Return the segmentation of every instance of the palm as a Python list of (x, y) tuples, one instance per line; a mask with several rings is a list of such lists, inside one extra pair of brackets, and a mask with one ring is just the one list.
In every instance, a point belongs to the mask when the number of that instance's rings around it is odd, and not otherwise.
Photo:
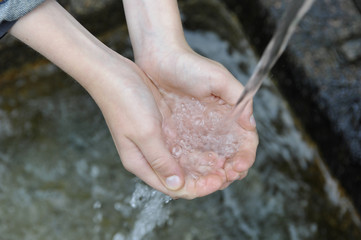
[[(147, 56), (136, 59), (137, 64), (150, 76), (154, 83), (164, 89), (183, 93), (202, 99), (218, 93), (222, 89), (222, 84), (226, 85), (226, 81), (234, 77), (222, 66), (218, 63), (203, 57), (190, 50), (176, 51), (165, 52), (160, 56), (154, 57), (154, 58)], [(238, 88), (242, 86), (236, 81)]]
[[(239, 82), (221, 65), (211, 60), (205, 58), (191, 51), (184, 51), (180, 53), (171, 52), (158, 57), (159, 61), (157, 59), (147, 62), (140, 58), (136, 61), (152, 80), (156, 86), (167, 92), (194, 97), (207, 104), (207, 108), (212, 109), (222, 107), (218, 100), (222, 100), (230, 105), (234, 105), (243, 88)], [(237, 179), (244, 177), (247, 171), (254, 161), (258, 140), (255, 128), (251, 127), (240, 120), (237, 128), (237, 132), (242, 139), (243, 143), (236, 154), (214, 169), (196, 178), (190, 176), (186, 176), (186, 182), (182, 192), (192, 197), (206, 195), (228, 186), (232, 182)], [(163, 116), (169, 117), (169, 108), (159, 106)]]

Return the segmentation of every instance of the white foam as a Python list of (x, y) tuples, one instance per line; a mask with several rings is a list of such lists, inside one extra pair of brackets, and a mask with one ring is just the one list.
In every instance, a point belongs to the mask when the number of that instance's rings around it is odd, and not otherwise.
[(170, 211), (169, 207), (165, 206), (171, 201), (171, 197), (168, 196), (149, 187), (142, 183), (137, 183), (130, 202), (131, 207), (136, 208), (139, 210), (134, 226), (131, 233), (126, 239), (132, 240), (147, 239), (146, 236), (153, 231), (156, 227), (164, 225), (169, 219)]

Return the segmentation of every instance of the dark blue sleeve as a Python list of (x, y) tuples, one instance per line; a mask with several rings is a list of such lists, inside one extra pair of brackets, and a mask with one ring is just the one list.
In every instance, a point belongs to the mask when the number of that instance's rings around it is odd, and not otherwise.
[(10, 29), (16, 22), (16, 20), (14, 21), (4, 21), (0, 23), (0, 40), (3, 36), (7, 35), (6, 34)]

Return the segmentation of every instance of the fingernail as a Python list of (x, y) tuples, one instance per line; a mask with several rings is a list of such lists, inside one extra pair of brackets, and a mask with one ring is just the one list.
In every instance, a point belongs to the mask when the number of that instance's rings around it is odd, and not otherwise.
[(253, 114), (252, 114), (250, 118), (250, 124), (254, 127), (256, 127), (256, 122), (254, 117)]
[(176, 190), (181, 187), (181, 182), (179, 177), (175, 175), (174, 175), (172, 176), (171, 176), (166, 179), (166, 183), (167, 187), (171, 190)]

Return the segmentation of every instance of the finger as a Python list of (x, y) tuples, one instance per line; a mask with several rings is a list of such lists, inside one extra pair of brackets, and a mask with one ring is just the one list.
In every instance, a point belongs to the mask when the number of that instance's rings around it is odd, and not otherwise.
[(221, 186), (220, 190), (223, 190), (227, 188), (232, 184), (230, 183), (234, 183), (232, 182), (227, 182), (225, 183)]
[(249, 171), (240, 172), (242, 173), (235, 172), (232, 170), (226, 171), (227, 173), (227, 182), (226, 182), (221, 186), (220, 190), (223, 190), (231, 185), (234, 181), (238, 180), (242, 180), (243, 179), (247, 176), (248, 172)]
[(221, 68), (217, 73), (212, 75), (211, 84), (211, 88), (212, 94), (213, 94), (219, 97), (226, 102), (231, 105), (235, 105), (242, 92), (244, 88), (242, 84), (236, 79), (234, 77), (228, 70)]
[(240, 175), (240, 172), (234, 170), (232, 164), (227, 164), (225, 165), (225, 169), (227, 180), (227, 182), (232, 182), (238, 179)]
[[(254, 163), (256, 155), (256, 152), (258, 141), (254, 140), (255, 141), (249, 140), (250, 145), (246, 146), (249, 148), (246, 150), (244, 149), (240, 151), (228, 162), (226, 163), (229, 163), (231, 167), (230, 169), (235, 172), (240, 173), (247, 171)], [(236, 179), (231, 179), (234, 180)]]
[(184, 175), (182, 170), (178, 162), (174, 158), (168, 150), (160, 132), (156, 131), (156, 132), (150, 135), (148, 134), (150, 137), (139, 142), (138, 146), (147, 161), (167, 189), (174, 191), (179, 189), (183, 187), (184, 183)]
[[(208, 195), (221, 189), (221, 188), (225, 181), (225, 173), (220, 172), (220, 173), (209, 174), (204, 176), (201, 176), (197, 179), (195, 179), (191, 176), (187, 176), (187, 179), (186, 184), (184, 189), (185, 189), (186, 194), (184, 198), (188, 199), (192, 199), (196, 197), (202, 197)], [(188, 179), (189, 177), (193, 179)]]
[[(212, 93), (217, 96), (231, 105), (235, 105), (237, 102), (244, 88), (241, 83), (232, 76), (226, 69), (220, 71), (220, 76), (212, 79), (213, 82), (212, 87)], [(252, 131), (256, 128), (256, 123), (255, 119), (253, 115), (253, 101), (251, 100), (243, 109), (239, 119), (239, 123), (244, 129)]]
[(247, 103), (238, 119), (238, 124), (244, 129), (250, 131), (255, 131), (256, 129), (256, 121), (253, 114), (253, 101), (251, 101)]
[(238, 180), (242, 180), (243, 179), (248, 175), (248, 171), (246, 171), (241, 173), (240, 174)]
[(119, 152), (121, 160), (125, 169), (138, 177), (147, 184), (155, 189), (164, 193), (169, 194), (168, 190), (161, 181), (142, 154), (137, 146), (132, 142), (128, 140), (122, 142), (121, 147), (119, 147)]

